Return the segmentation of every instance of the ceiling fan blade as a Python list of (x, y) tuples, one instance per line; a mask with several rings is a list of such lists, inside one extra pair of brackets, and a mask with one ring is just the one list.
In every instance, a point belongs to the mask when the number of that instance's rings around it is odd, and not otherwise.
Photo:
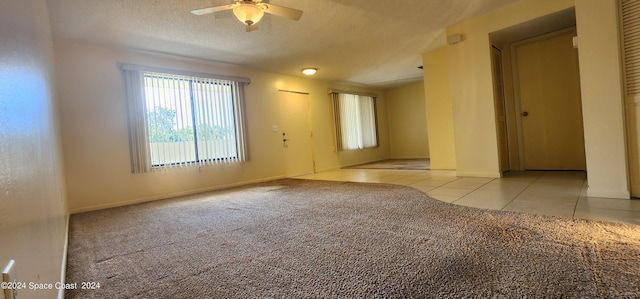
[(192, 10), (191, 13), (197, 15), (202, 15), (216, 12), (221, 11), (230, 10), (234, 8), (236, 4), (231, 4), (227, 5), (223, 5), (221, 6), (209, 7), (200, 9)]
[(235, 18), (234, 13), (233, 15), (232, 10), (224, 10), (226, 11), (221, 11), (214, 14), (214, 18), (217, 19), (222, 19)]
[(300, 19), (303, 13), (303, 11), (291, 8), (275, 5), (268, 3), (262, 3), (267, 7), (265, 11), (267, 13), (268, 13), (286, 18), (293, 20), (297, 20), (296, 21)]

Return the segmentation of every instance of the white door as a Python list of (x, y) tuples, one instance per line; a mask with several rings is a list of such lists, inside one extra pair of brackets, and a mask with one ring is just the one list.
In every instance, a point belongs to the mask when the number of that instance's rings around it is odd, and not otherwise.
[(288, 177), (313, 173), (314, 167), (312, 140), (312, 133), (310, 125), (310, 104), (308, 94), (295, 92), (283, 91), (279, 91), (280, 111), (280, 119), (279, 132), (282, 138), (282, 146), (284, 157), (286, 173)]
[(517, 69), (517, 85), (520, 103), (520, 116), (523, 144), (525, 169), (534, 170), (586, 170), (586, 161), (584, 149), (584, 138), (581, 102), (577, 49), (573, 48), (572, 40), (575, 31), (564, 31), (556, 34), (547, 35), (515, 46), (515, 61)]

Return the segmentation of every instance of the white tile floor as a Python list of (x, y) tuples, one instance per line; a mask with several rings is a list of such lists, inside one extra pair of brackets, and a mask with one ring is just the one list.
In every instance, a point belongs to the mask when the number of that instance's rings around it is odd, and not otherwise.
[(618, 222), (640, 225), (640, 200), (633, 200), (587, 197), (586, 173), (569, 171), (557, 172), (534, 171), (509, 173), (500, 179), (484, 178), (456, 177), (455, 171), (393, 170), (371, 169), (341, 169), (301, 176), (296, 178), (338, 181), (374, 182), (404, 185), (415, 188), (438, 200), (461, 205), (485, 209), (524, 212), (587, 219)]

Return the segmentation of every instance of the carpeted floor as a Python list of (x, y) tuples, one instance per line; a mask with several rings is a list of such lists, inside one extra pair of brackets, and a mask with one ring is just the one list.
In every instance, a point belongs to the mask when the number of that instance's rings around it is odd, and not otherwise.
[(430, 170), (430, 159), (390, 159), (386, 160), (368, 163), (351, 166), (344, 168), (353, 169), (381, 169), (420, 170)]
[(67, 282), (95, 281), (100, 283), (100, 289), (66, 291), (66, 298), (451, 298), (640, 298), (640, 226), (588, 221), (518, 213), (482, 210), (450, 204), (431, 199), (414, 189), (395, 185), (297, 180), (288, 179), (180, 198), (74, 215), (71, 219), (67, 273)]

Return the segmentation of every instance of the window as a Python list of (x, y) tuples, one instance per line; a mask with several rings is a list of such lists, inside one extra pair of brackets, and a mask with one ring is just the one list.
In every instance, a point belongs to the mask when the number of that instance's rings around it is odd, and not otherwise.
[(336, 132), (336, 141), (338, 150), (349, 150), (378, 147), (376, 111), (376, 98), (372, 95), (364, 95), (330, 91), (333, 101)]
[(159, 169), (179, 166), (200, 165), (219, 163), (240, 162), (246, 160), (246, 152), (244, 139), (242, 98), (244, 85), (249, 79), (231, 80), (224, 77), (197, 75), (140, 69), (126, 65), (123, 68), (126, 83), (129, 118), (129, 130), (132, 172), (137, 173), (146, 172), (152, 169)]

